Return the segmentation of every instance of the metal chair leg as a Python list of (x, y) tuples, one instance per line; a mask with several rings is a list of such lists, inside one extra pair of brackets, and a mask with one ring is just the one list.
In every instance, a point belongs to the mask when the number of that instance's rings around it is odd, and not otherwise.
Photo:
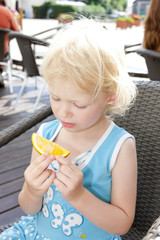
[(33, 112), (35, 111), (40, 100), (42, 94), (47, 84), (45, 83), (47, 82), (44, 82), (41, 89), (40, 90), (40, 91), (37, 97), (36, 101), (34, 105), (32, 113)]
[(13, 104), (13, 108), (15, 108), (16, 107), (21, 96), (27, 83), (28, 79), (28, 78), (27, 76), (24, 80), (23, 84), (20, 90), (16, 99), (15, 104)]
[(13, 93), (13, 88), (12, 79), (12, 75), (11, 70), (12, 72), (11, 67), (11, 62), (9, 59), (8, 64), (8, 77), (9, 81), (10, 93)]

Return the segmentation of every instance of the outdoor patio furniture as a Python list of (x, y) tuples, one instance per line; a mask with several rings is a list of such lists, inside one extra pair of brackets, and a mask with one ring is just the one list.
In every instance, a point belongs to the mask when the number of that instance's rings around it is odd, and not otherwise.
[(124, 47), (125, 53), (126, 54), (137, 52), (135, 51), (143, 44), (141, 43), (136, 43), (134, 44), (125, 45)]
[(147, 49), (143, 48), (141, 48), (136, 50), (136, 53), (145, 58), (145, 60), (148, 70), (148, 75), (150, 79), (150, 80), (159, 81), (160, 81), (160, 52)]
[(60, 29), (64, 28), (64, 26), (60, 25), (57, 26), (52, 28), (50, 28), (45, 30), (37, 33), (31, 36), (36, 37), (37, 37), (43, 40), (48, 40), (53, 38)]
[(21, 88), (19, 92), (14, 105), (13, 104), (14, 109), (16, 107), (21, 96), (27, 84), (28, 78), (33, 78), (34, 80), (38, 80), (42, 81), (42, 86), (36, 99), (35, 105), (34, 106), (33, 110), (34, 112), (40, 99), (43, 91), (45, 89), (46, 83), (40, 74), (39, 68), (36, 61), (36, 58), (34, 50), (35, 50), (35, 46), (43, 46), (48, 47), (49, 45), (49, 43), (43, 40), (20, 33), (11, 31), (9, 35), (9, 39), (12, 40), (12, 39), (16, 39), (20, 52), (22, 56), (23, 66), (24, 64), (24, 70), (26, 74)]
[(124, 46), (125, 54), (136, 53), (141, 56), (145, 59), (145, 61), (147, 68), (148, 72), (147, 73), (143, 71), (139, 71), (137, 72), (133, 70), (129, 71), (129, 75), (135, 77), (139, 77), (148, 78), (151, 80), (156, 81), (160, 81), (160, 52), (143, 48), (141, 43), (137, 43), (137, 44), (130, 45), (126, 45)]
[[(135, 136), (136, 141), (138, 164), (138, 183), (136, 211), (135, 219), (133, 225), (130, 230), (129, 233), (122, 237), (123, 240), (140, 240), (144, 237), (154, 221), (159, 217), (160, 213), (160, 143), (160, 82), (152, 81), (136, 81), (139, 93), (136, 102), (126, 115), (122, 117), (118, 117), (115, 119), (115, 123), (124, 128)], [(25, 119), (5, 130), (0, 132), (0, 147), (7, 143), (25, 131), (38, 123), (43, 119), (39, 119), (40, 115), (44, 113), (44, 118), (52, 114), (50, 107), (45, 107), (37, 111), (29, 116)], [(0, 227), (0, 232), (12, 225), (8, 217), (8, 224)], [(2, 195), (2, 209), (4, 204), (7, 204)], [(155, 239), (147, 237), (147, 240)]]
[[(141, 66), (136, 65), (134, 66), (129, 66), (127, 70), (128, 70), (128, 74), (133, 77), (145, 78), (149, 78), (147, 66), (146, 68), (142, 68)], [(136, 44), (132, 44), (128, 45), (128, 44), (124, 46), (124, 50), (126, 55), (131, 54), (135, 54), (131, 56), (135, 57), (133, 56), (137, 55), (138, 58), (137, 51), (140, 47), (141, 49), (142, 43), (134, 43)]]
[[(160, 82), (156, 81), (141, 81), (137, 83), (139, 93), (137, 97), (135, 104), (124, 117), (117, 118), (115, 121), (118, 125), (124, 128), (135, 136), (136, 142), (138, 165), (138, 183), (137, 196), (136, 213), (134, 222), (132, 227), (128, 234), (121, 239), (126, 240), (141, 240), (145, 235), (155, 220), (159, 217), (160, 213), (160, 146)], [(152, 238), (148, 238), (148, 240), (152, 240)]]
[(8, 51), (6, 54), (5, 51), (5, 39), (8, 34), (9, 36), (10, 29), (8, 29), (0, 28), (0, 65), (1, 65), (5, 67), (4, 71), (5, 70), (8, 76), (9, 81), (10, 91), (12, 94), (13, 90), (11, 75), (11, 65), (9, 56)]

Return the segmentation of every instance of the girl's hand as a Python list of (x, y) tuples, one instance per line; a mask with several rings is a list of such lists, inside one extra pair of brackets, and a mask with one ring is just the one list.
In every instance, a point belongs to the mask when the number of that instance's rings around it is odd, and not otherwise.
[(24, 174), (25, 178), (25, 183), (26, 189), (31, 197), (33, 198), (37, 198), (44, 197), (42, 196), (46, 193), (53, 182), (56, 176), (55, 172), (54, 172), (51, 170), (47, 169), (50, 164), (54, 159), (55, 161), (55, 156), (47, 154), (43, 154), (43, 155), (39, 157), (32, 162), (31, 163), (26, 170)]
[(64, 199), (65, 199), (69, 202), (75, 201), (75, 200), (79, 198), (79, 197), (83, 192), (84, 188), (83, 187), (83, 174), (79, 168), (77, 167), (69, 160), (60, 156), (57, 156), (56, 158), (60, 165), (59, 171), (57, 175), (57, 178), (54, 179), (54, 183), (57, 188), (61, 193)]

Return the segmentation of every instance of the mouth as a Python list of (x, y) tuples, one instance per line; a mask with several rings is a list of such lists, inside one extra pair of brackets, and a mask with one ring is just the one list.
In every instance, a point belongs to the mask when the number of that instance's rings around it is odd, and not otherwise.
[(74, 123), (70, 123), (62, 121), (61, 122), (63, 126), (63, 127), (68, 128), (72, 128), (76, 125)]

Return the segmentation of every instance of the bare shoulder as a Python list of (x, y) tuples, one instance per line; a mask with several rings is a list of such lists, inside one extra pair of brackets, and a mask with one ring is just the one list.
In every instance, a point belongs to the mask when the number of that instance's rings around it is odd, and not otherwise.
[(136, 154), (136, 147), (135, 140), (131, 137), (130, 137), (126, 139), (122, 145), (120, 150), (118, 158), (120, 155), (126, 154), (124, 155), (127, 155), (135, 152)]
[(137, 165), (137, 161), (136, 146), (134, 139), (130, 137), (131, 138), (127, 138), (122, 145), (122, 146), (117, 157), (117, 160), (115, 165), (113, 169), (113, 172), (117, 170), (117, 171), (121, 170), (121, 172), (125, 171), (132, 171), (136, 172)]

